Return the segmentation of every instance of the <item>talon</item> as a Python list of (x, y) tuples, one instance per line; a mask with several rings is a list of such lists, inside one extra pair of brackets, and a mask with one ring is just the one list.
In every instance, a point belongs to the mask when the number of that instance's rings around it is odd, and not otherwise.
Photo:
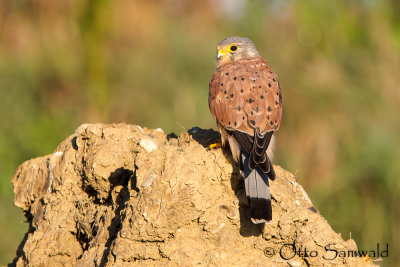
[(210, 145), (209, 146), (209, 150), (216, 149), (222, 147), (222, 144), (220, 140), (217, 140), (216, 142)]

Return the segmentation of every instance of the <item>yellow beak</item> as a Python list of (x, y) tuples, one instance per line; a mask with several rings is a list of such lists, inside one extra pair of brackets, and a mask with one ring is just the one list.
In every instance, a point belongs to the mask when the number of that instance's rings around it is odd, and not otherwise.
[(217, 60), (218, 60), (226, 56), (227, 54), (227, 52), (225, 50), (221, 49), (219, 49), (217, 53)]

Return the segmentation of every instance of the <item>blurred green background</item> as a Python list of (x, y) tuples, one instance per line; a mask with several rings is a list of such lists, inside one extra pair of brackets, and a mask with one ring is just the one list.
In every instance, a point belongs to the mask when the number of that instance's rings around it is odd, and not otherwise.
[(270, 1), (260, 0), (163, 0), (155, 1), (100, 0), (96, 1), (60, 0), (0, 0), (0, 226), (3, 232), (0, 236), (0, 265), (11, 262), (19, 243), (28, 227), (20, 210), (13, 206), (13, 189), (10, 181), (18, 165), (28, 159), (52, 153), (58, 144), (83, 123), (97, 123), (126, 122), (177, 133), (192, 127), (215, 128), (215, 123), (208, 109), (208, 83), (215, 66), (215, 46), (222, 39), (231, 35), (247, 36), (253, 40), (261, 54), (277, 72), (283, 92), (284, 108), (283, 123), (278, 134), (275, 163), (295, 173), (320, 212), (345, 239), (354, 237), (360, 249), (375, 249), (376, 243), (389, 244), (389, 257), (380, 265), (391, 266), (400, 263), (400, 138), (400, 2), (395, 0)]

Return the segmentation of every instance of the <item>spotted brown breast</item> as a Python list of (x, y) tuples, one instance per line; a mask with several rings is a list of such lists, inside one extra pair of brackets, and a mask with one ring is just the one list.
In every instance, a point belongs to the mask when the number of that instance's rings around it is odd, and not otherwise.
[(235, 130), (254, 136), (254, 130), (261, 134), (279, 129), (282, 115), (282, 99), (280, 86), (275, 73), (265, 60), (260, 57), (254, 57), (254, 58), (242, 60), (235, 62), (222, 65), (216, 69), (209, 85), (209, 106), (213, 115), (222, 126), (229, 130)]

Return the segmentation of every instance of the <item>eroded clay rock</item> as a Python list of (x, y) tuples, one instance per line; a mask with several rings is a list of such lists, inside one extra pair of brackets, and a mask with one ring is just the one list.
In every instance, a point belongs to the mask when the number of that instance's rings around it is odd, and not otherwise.
[[(315, 209), (306, 193), (296, 180), (294, 175), (276, 166), (277, 179), (271, 183), (273, 218), (271, 223), (264, 225), (253, 225), (249, 218), (243, 182), (228, 150), (217, 149), (210, 151), (206, 148), (220, 136), (216, 132), (195, 127), (179, 136), (165, 134), (159, 130), (143, 129), (139, 126), (122, 124), (105, 125), (101, 124), (85, 124), (78, 128), (75, 133), (59, 145), (53, 154), (27, 161), (20, 166), (13, 178), (15, 198), (15, 205), (24, 209), (30, 228), (19, 248), (14, 263), (18, 266), (132, 266), (145, 264), (145, 266), (190, 266), (197, 265), (220, 266), (291, 266), (327, 266), (341, 264), (356, 266), (368, 265), (364, 258), (335, 256), (332, 251), (326, 251), (325, 247), (330, 244), (329, 249), (340, 251), (357, 250), (356, 244), (353, 240), (344, 241)], [(315, 251), (316, 257), (293, 253), (293, 247)]]

